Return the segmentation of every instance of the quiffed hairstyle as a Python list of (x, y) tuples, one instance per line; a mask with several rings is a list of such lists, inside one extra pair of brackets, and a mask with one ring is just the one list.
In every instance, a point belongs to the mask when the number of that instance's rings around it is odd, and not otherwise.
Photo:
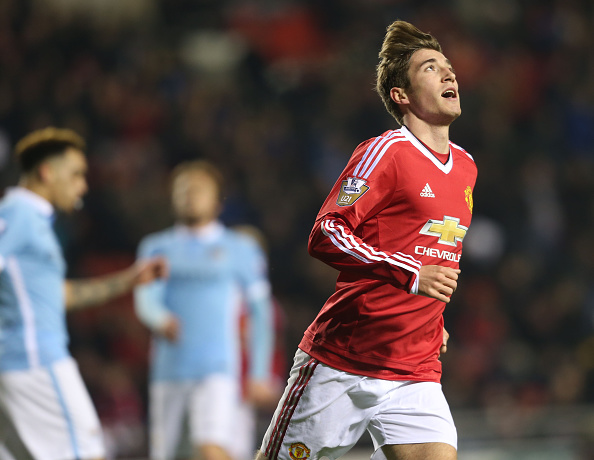
[(30, 133), (21, 139), (15, 146), (14, 152), (21, 169), (24, 173), (28, 173), (32, 171), (42, 162), (50, 157), (63, 154), (69, 148), (73, 148), (84, 151), (86, 145), (84, 139), (74, 131), (69, 129), (62, 129), (54, 127), (49, 127), (37, 130)]
[(376, 90), (380, 95), (387, 110), (396, 120), (399, 124), (403, 125), (403, 115), (398, 104), (391, 99), (390, 92), (392, 88), (397, 87), (406, 89), (410, 87), (410, 81), (408, 73), (410, 65), (410, 60), (414, 52), (421, 49), (430, 49), (442, 52), (441, 46), (433, 36), (418, 29), (408, 22), (398, 20), (389, 25), (379, 55), (380, 61), (376, 69)]
[(186, 161), (179, 164), (175, 167), (171, 173), (171, 185), (180, 176), (186, 173), (199, 172), (203, 172), (212, 178), (216, 183), (218, 190), (219, 199), (223, 201), (224, 180), (223, 175), (219, 169), (215, 165), (208, 161), (204, 160), (194, 160), (192, 161)]

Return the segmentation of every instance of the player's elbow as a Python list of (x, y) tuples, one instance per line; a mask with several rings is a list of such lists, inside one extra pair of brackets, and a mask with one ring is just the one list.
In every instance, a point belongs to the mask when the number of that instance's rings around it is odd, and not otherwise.
[(307, 247), (309, 255), (315, 258), (320, 258), (321, 234), (322, 234), (320, 222), (316, 222), (316, 224), (313, 229), (309, 237), (308, 241), (308, 245)]

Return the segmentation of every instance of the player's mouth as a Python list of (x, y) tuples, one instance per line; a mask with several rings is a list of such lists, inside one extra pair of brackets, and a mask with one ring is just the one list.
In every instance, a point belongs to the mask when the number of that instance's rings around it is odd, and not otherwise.
[(458, 95), (456, 89), (454, 88), (447, 88), (441, 95), (441, 97), (448, 99), (457, 99)]

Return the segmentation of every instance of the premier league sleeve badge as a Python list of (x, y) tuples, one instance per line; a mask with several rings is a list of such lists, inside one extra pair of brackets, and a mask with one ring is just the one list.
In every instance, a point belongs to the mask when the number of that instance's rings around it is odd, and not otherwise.
[(342, 183), (336, 204), (341, 207), (350, 206), (354, 203), (364, 194), (369, 190), (369, 186), (366, 185), (366, 180), (350, 177), (348, 177), (347, 180), (342, 181)]

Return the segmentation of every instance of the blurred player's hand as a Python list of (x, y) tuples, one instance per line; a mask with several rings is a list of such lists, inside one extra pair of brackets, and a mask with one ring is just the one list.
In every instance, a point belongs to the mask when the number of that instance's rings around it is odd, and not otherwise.
[(457, 287), (458, 274), (462, 271), (453, 268), (434, 265), (423, 265), (419, 272), (419, 279), (418, 294), (437, 299), (446, 303), (450, 303), (450, 297), (455, 291)]
[(247, 399), (256, 407), (262, 409), (274, 409), (276, 406), (280, 398), (282, 390), (281, 388), (266, 381), (249, 380), (247, 384)]
[(444, 326), (443, 331), (443, 335), (442, 344), (440, 348), (439, 353), (440, 355), (446, 353), (447, 351), (447, 343), (449, 339), (449, 335)]
[(133, 267), (134, 273), (133, 285), (145, 284), (153, 281), (159, 278), (163, 278), (168, 276), (168, 267), (166, 259), (162, 257), (155, 257), (138, 261)]
[(156, 333), (164, 338), (170, 342), (175, 342), (179, 339), (180, 331), (180, 325), (178, 320), (174, 315), (169, 315), (163, 324), (157, 329)]

